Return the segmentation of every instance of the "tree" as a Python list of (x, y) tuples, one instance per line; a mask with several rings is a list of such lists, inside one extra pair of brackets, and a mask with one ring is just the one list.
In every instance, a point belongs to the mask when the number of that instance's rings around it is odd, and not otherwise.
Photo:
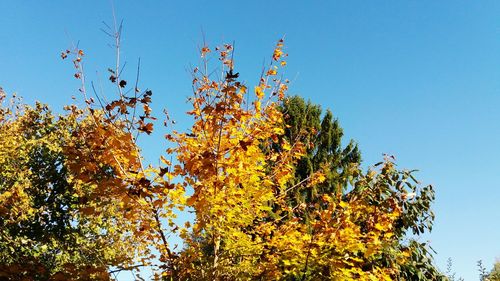
[[(240, 79), (233, 62), (233, 46), (228, 44), (212, 49), (207, 46), (201, 47), (202, 67), (193, 69), (193, 95), (190, 99), (193, 124), (186, 132), (171, 131), (165, 138), (174, 144), (160, 158), (159, 166), (144, 165), (137, 138), (152, 133), (154, 120), (150, 106), (152, 91), (138, 89), (138, 80), (130, 84), (123, 78), (119, 58), (120, 27), (112, 34), (117, 50), (116, 68), (108, 71), (117, 96), (109, 102), (95, 92), (97, 103), (87, 94), (82, 62), (84, 54), (80, 49), (63, 52), (62, 57), (74, 56), (75, 77), (80, 80), (85, 107), (68, 106), (65, 115), (54, 118), (45, 106), (37, 105), (34, 109), (24, 106), (13, 114), (8, 107), (1, 107), (0, 132), (4, 138), (0, 144), (0, 160), (5, 167), (0, 179), (0, 221), (3, 227), (0, 251), (21, 253), (20, 257), (3, 255), (0, 266), (9, 269), (7, 274), (28, 277), (32, 273), (23, 266), (34, 260), (47, 270), (44, 276), (30, 276), (34, 280), (81, 278), (86, 279), (110, 279), (113, 272), (153, 266), (155, 280), (326, 280), (391, 280), (401, 277), (402, 268), (410, 262), (413, 253), (409, 246), (401, 247), (401, 239), (408, 228), (421, 233), (428, 225), (429, 201), (432, 197), (432, 188), (417, 190), (411, 171), (397, 171), (392, 158), (388, 157), (374, 168), (365, 172), (358, 167), (359, 153), (354, 142), (341, 149), (341, 129), (328, 113), (319, 126), (320, 109), (311, 105), (311, 115), (301, 122), (298, 115), (283, 116), (305, 106), (284, 103), (288, 82), (277, 75), (286, 64), (282, 39), (276, 44), (270, 64), (252, 92)], [(196, 215), (195, 221), (181, 225), (176, 222), (176, 212), (191, 209)], [(220, 62), (218, 72), (210, 72), (207, 57), (215, 53)], [(168, 239), (175, 234), (183, 239), (185, 247), (178, 250)], [(305, 134), (299, 123), (318, 129), (309, 135)]]
[[(326, 180), (311, 187), (296, 190), (296, 194), (290, 195), (289, 201), (290, 205), (300, 211), (296, 216), (310, 218), (310, 213), (315, 211), (318, 202), (323, 195), (341, 194), (347, 198), (359, 196), (359, 179), (353, 182), (354, 190), (345, 190), (349, 183), (349, 178), (355, 177), (358, 172), (355, 167), (360, 164), (361, 156), (357, 145), (351, 140), (345, 148), (340, 145), (343, 133), (338, 121), (333, 119), (331, 111), (327, 110), (322, 120), (322, 112), (320, 106), (305, 101), (300, 97), (292, 97), (283, 101), (281, 109), (284, 113), (286, 127), (284, 137), (291, 142), (298, 140), (306, 144), (306, 155), (299, 160), (295, 172), (295, 178), (293, 182), (300, 182), (309, 177), (315, 172), (320, 171), (326, 176)], [(401, 216), (394, 225), (394, 231), (401, 244), (395, 245), (395, 251), (399, 251), (409, 249), (411, 253), (407, 263), (400, 265), (400, 277), (404, 280), (434, 280), (443, 279), (444, 275), (437, 269), (432, 260), (432, 250), (424, 243), (411, 239), (406, 243), (408, 231), (412, 231), (414, 235), (419, 235), (427, 230), (431, 230), (434, 217), (430, 207), (434, 197), (434, 192), (431, 186), (419, 188), (418, 182), (413, 175), (413, 171), (398, 171), (386, 165), (393, 165), (388, 157), (385, 162), (378, 164), (391, 171), (391, 176), (383, 179), (386, 187), (382, 189), (372, 189), (370, 204), (381, 205), (386, 198), (377, 194), (390, 194), (390, 198), (397, 199), (399, 205), (403, 207)], [(382, 265), (391, 263), (382, 257), (378, 262)], [(375, 171), (368, 171), (369, 176)], [(303, 208), (297, 208), (302, 204)]]
[[(131, 241), (123, 242), (124, 233), (112, 230), (122, 225), (112, 221), (115, 215), (108, 212), (96, 217), (87, 216), (85, 211), (93, 205), (82, 194), (89, 191), (90, 186), (76, 182), (67, 164), (67, 156), (63, 150), (73, 139), (72, 134), (76, 132), (81, 125), (69, 116), (54, 117), (47, 106), (37, 103), (35, 107), (30, 107), (14, 101), (10, 106), (3, 106), (0, 111), (0, 179), (0, 276), (10, 276), (12, 280), (31, 278), (38, 280), (46, 280), (50, 277), (64, 279), (75, 275), (81, 278), (108, 279), (108, 266), (124, 264), (131, 260), (132, 246)], [(106, 171), (101, 171), (98, 176), (107, 177)], [(5, 95), (1, 95), (0, 102), (5, 102)], [(105, 208), (112, 209), (112, 201)]]
[(319, 201), (324, 194), (342, 193), (348, 185), (347, 176), (349, 169), (359, 164), (361, 160), (361, 156), (357, 144), (351, 140), (347, 146), (343, 148), (341, 142), (343, 131), (339, 124), (338, 120), (334, 119), (331, 111), (328, 109), (323, 117), (320, 105), (313, 105), (310, 101), (306, 102), (300, 96), (294, 96), (285, 99), (281, 105), (281, 110), (284, 114), (285, 132), (284, 137), (290, 143), (300, 142), (306, 145), (305, 155), (299, 159), (296, 166), (294, 183), (299, 183), (307, 179), (316, 172), (321, 171), (325, 178), (324, 181), (308, 188), (297, 188), (294, 194), (290, 199), (292, 205), (306, 204), (308, 206), (312, 206)]
[[(2, 228), (0, 246), (2, 253), (0, 261), (1, 273), (12, 279), (55, 280), (79, 279), (106, 280), (115, 272), (147, 266), (154, 257), (150, 250), (157, 247), (162, 255), (166, 250), (158, 244), (166, 245), (166, 239), (160, 224), (160, 217), (173, 212), (173, 208), (163, 208), (163, 204), (171, 204), (169, 195), (163, 196), (169, 189), (155, 191), (155, 199), (151, 198), (152, 188), (159, 189), (166, 182), (160, 177), (152, 180), (145, 178), (156, 171), (152, 168), (143, 166), (139, 148), (136, 143), (138, 133), (148, 133), (150, 125), (143, 120), (150, 120), (150, 91), (136, 92), (133, 99), (120, 93), (119, 98), (97, 109), (93, 104), (93, 99), (87, 98), (82, 65), (83, 51), (78, 50), (63, 52), (65, 59), (70, 53), (75, 56), (73, 62), (77, 71), (74, 76), (82, 81), (81, 91), (85, 98), (86, 107), (80, 108), (74, 105), (66, 106), (66, 114), (54, 117), (46, 105), (38, 104), (33, 108), (18, 102), (0, 107), (0, 153), (3, 170), (0, 175), (0, 221)], [(128, 110), (141, 115), (138, 119), (128, 119)], [(116, 84), (120, 90), (125, 86), (124, 80), (119, 80)], [(5, 95), (0, 100), (5, 102)]]
[[(255, 98), (250, 107), (244, 104), (247, 87), (237, 81), (239, 73), (235, 73), (231, 57), (232, 46), (226, 45), (219, 49), (224, 76), (222, 80), (210, 80), (208, 73), (194, 68), (194, 95), (192, 99), (194, 122), (190, 132), (168, 137), (178, 144), (177, 152), (179, 165), (174, 169), (188, 181), (185, 185), (194, 187), (194, 193), (187, 201), (197, 215), (192, 236), (186, 236), (187, 248), (181, 254), (182, 263), (191, 265), (190, 270), (180, 274), (187, 279), (241, 280), (264, 279), (302, 280), (329, 279), (347, 280), (352, 279), (367, 279), (388, 280), (398, 273), (392, 266), (380, 267), (372, 264), (397, 241), (392, 233), (395, 221), (399, 216), (401, 208), (392, 198), (386, 198), (387, 208), (378, 208), (366, 199), (369, 191), (383, 183), (379, 178), (387, 177), (393, 171), (391, 163), (387, 162), (380, 174), (375, 178), (351, 167), (358, 172), (356, 180), (359, 185), (367, 187), (358, 197), (343, 198), (341, 193), (325, 192), (312, 203), (308, 223), (304, 223), (303, 216), (296, 216), (305, 210), (301, 205), (291, 206), (288, 200), (299, 189), (305, 190), (322, 184), (327, 178), (322, 170), (314, 171), (298, 182), (294, 177), (298, 160), (306, 155), (305, 145), (298, 139), (289, 142), (285, 136), (285, 126), (278, 104), (269, 100), (262, 106), (266, 90), (270, 91), (270, 97), (284, 98), (287, 83), (276, 77), (279, 64), (284, 66), (281, 40), (273, 53), (273, 63), (255, 88)], [(329, 153), (334, 146), (324, 137), (324, 150), (316, 154), (327, 162), (333, 153)], [(406, 251), (390, 253), (396, 265), (406, 259)], [(205, 57), (211, 50), (204, 46), (201, 56)], [(338, 172), (330, 171), (331, 178), (338, 177)], [(324, 122), (324, 128), (328, 128), (330, 120)]]
[[(395, 220), (393, 227), (394, 235), (397, 240), (391, 251), (408, 253), (408, 258), (402, 263), (391, 265), (398, 268), (398, 272), (397, 276), (398, 280), (445, 280), (445, 276), (437, 268), (433, 263), (432, 248), (426, 243), (417, 241), (414, 237), (432, 229), (434, 214), (431, 209), (431, 204), (434, 199), (434, 191), (431, 185), (420, 187), (420, 184), (413, 175), (414, 171), (403, 170), (401, 171), (396, 169), (392, 156), (386, 156), (386, 160), (375, 165), (380, 166), (385, 176), (379, 179), (379, 188), (372, 189), (368, 197), (369, 203), (380, 208), (391, 208), (387, 204), (387, 200), (394, 200), (396, 205), (401, 206), (401, 213), (397, 220)], [(392, 263), (394, 259), (389, 255), (383, 255), (375, 262), (381, 266), (387, 265)], [(352, 191), (346, 194), (347, 197), (356, 197), (364, 188), (355, 183)], [(367, 175), (376, 174), (371, 169)], [(412, 238), (407, 236), (410, 231), (413, 235)]]

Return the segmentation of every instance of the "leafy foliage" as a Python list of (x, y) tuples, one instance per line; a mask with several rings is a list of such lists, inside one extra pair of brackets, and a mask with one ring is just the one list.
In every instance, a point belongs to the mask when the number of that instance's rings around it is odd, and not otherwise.
[[(69, 274), (76, 274), (82, 278), (109, 279), (107, 270), (109, 265), (117, 265), (125, 263), (132, 258), (129, 254), (133, 252), (133, 243), (123, 241), (125, 235), (120, 231), (112, 231), (120, 226), (113, 214), (106, 212), (97, 217), (89, 216), (86, 210), (95, 203), (84, 196), (85, 191), (91, 194), (91, 186), (75, 181), (75, 176), (68, 167), (65, 146), (72, 141), (73, 135), (80, 125), (70, 116), (55, 118), (45, 105), (37, 103), (34, 108), (15, 103), (10, 106), (3, 107), (0, 113), (0, 164), (3, 168), (0, 172), (0, 236), (0, 265), (3, 276), (13, 274), (20, 279), (30, 277), (43, 280), (51, 276), (59, 280), (68, 278)], [(106, 177), (105, 172), (99, 172), (100, 177)], [(112, 209), (111, 202), (105, 206)], [(3, 95), (0, 100), (6, 100)]]
[[(322, 209), (322, 204), (317, 204), (325, 194), (341, 194), (346, 198), (361, 196), (357, 194), (362, 190), (370, 199), (367, 203), (376, 206), (384, 206), (387, 199), (396, 200), (396, 204), (402, 207), (402, 213), (395, 223), (393, 231), (400, 242), (394, 245), (394, 251), (409, 251), (410, 253), (406, 263), (399, 265), (400, 272), (398, 277), (404, 280), (437, 280), (445, 278), (433, 264), (432, 249), (426, 244), (407, 237), (408, 231), (417, 236), (432, 229), (434, 215), (429, 207), (434, 199), (434, 192), (431, 185), (419, 189), (418, 182), (414, 177), (414, 171), (398, 171), (392, 165), (393, 158), (386, 156), (386, 160), (376, 165), (381, 167), (386, 176), (375, 180), (382, 183), (377, 187), (365, 190), (366, 184), (363, 179), (357, 177), (360, 172), (356, 167), (360, 164), (361, 157), (357, 145), (351, 140), (345, 148), (341, 147), (342, 132), (338, 120), (334, 120), (331, 112), (327, 111), (323, 118), (320, 106), (305, 101), (300, 97), (296, 96), (284, 100), (281, 109), (285, 115), (285, 122), (287, 126), (284, 137), (291, 142), (299, 140), (307, 145), (306, 155), (300, 158), (296, 166), (294, 182), (300, 182), (317, 172), (321, 172), (325, 177), (325, 181), (306, 188), (298, 188), (295, 193), (289, 195), (289, 204), (296, 210), (294, 217), (305, 217), (305, 224), (318, 207)], [(393, 266), (389, 256), (383, 256), (375, 262), (380, 266)], [(366, 176), (370, 177), (375, 175), (376, 171), (369, 171)], [(345, 189), (350, 185), (354, 186), (352, 190)]]
[[(33, 108), (19, 103), (1, 107), (0, 116), (0, 198), (1, 250), (0, 269), (11, 279), (53, 280), (76, 279), (110, 279), (118, 272), (148, 266), (154, 270), (154, 280), (388, 280), (414, 278), (403, 275), (427, 261), (427, 247), (416, 242), (405, 245), (400, 242), (410, 229), (417, 235), (431, 228), (433, 215), (429, 207), (434, 195), (431, 187), (418, 188), (411, 172), (397, 170), (391, 157), (364, 173), (359, 167), (360, 155), (354, 142), (342, 149), (340, 141), (343, 132), (329, 112), (319, 125), (320, 107), (303, 104), (299, 98), (285, 99), (289, 83), (278, 74), (286, 65), (283, 40), (278, 41), (269, 65), (252, 91), (240, 80), (233, 61), (233, 46), (228, 44), (212, 49), (205, 45), (200, 49), (203, 66), (193, 69), (193, 95), (190, 99), (193, 124), (186, 132), (173, 131), (165, 137), (173, 144), (160, 159), (159, 167), (145, 166), (137, 141), (139, 136), (152, 134), (155, 119), (150, 106), (152, 91), (138, 89), (138, 81), (129, 84), (122, 76), (119, 60), (120, 32), (119, 28), (112, 34), (117, 50), (116, 69), (109, 69), (110, 79), (116, 92), (116, 99), (107, 102), (96, 93), (97, 103), (87, 95), (82, 50), (69, 50), (62, 53), (63, 60), (74, 56), (75, 78), (80, 80), (85, 107), (68, 106), (64, 115), (55, 118), (45, 105), (38, 104)], [(180, 225), (176, 219), (178, 213), (187, 210), (195, 212), (196, 220)], [(216, 56), (221, 64), (216, 72), (209, 72), (209, 56)], [(178, 249), (171, 242), (174, 235), (183, 239), (184, 249)]]
[(353, 168), (360, 164), (361, 156), (357, 145), (352, 141), (343, 149), (341, 143), (343, 132), (337, 120), (333, 118), (333, 114), (328, 109), (325, 115), (321, 118), (322, 113), (320, 105), (314, 105), (310, 101), (306, 102), (299, 96), (288, 97), (283, 101), (280, 108), (284, 115), (285, 131), (284, 138), (291, 143), (300, 142), (306, 146), (305, 155), (297, 161), (293, 183), (300, 183), (320, 171), (324, 180), (306, 188), (296, 188), (289, 198), (291, 205), (306, 204), (301, 212), (308, 217), (308, 208), (314, 209), (315, 203), (319, 202), (324, 194), (343, 193), (348, 184), (347, 175)]

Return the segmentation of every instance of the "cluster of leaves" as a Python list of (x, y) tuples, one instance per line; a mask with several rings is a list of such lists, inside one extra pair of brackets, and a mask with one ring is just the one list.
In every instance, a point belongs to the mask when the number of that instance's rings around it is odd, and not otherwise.
[[(64, 115), (55, 118), (45, 106), (38, 104), (33, 108), (17, 104), (0, 108), (0, 200), (1, 250), (0, 271), (15, 280), (31, 276), (33, 280), (92, 279), (109, 280), (116, 272), (152, 266), (154, 280), (395, 280), (432, 279), (434, 272), (424, 271), (431, 262), (426, 245), (413, 241), (408, 244), (401, 243), (409, 230), (418, 235), (432, 227), (433, 215), (429, 207), (434, 195), (431, 186), (419, 189), (411, 171), (398, 171), (390, 157), (365, 173), (359, 168), (360, 154), (354, 142), (341, 148), (342, 130), (329, 112), (320, 123), (321, 110), (296, 98), (285, 98), (289, 81), (279, 76), (279, 71), (286, 66), (283, 39), (277, 43), (269, 65), (251, 92), (234, 69), (233, 46), (228, 44), (212, 49), (205, 45), (200, 49), (203, 66), (193, 69), (193, 95), (190, 99), (193, 124), (187, 132), (173, 131), (165, 137), (173, 144), (160, 159), (160, 167), (145, 166), (137, 142), (139, 135), (153, 132), (154, 117), (150, 106), (152, 91), (138, 89), (138, 75), (133, 88), (123, 79), (119, 59), (120, 29), (112, 35), (116, 39), (117, 59), (116, 68), (108, 70), (118, 98), (109, 102), (101, 95), (96, 94), (97, 103), (87, 95), (83, 63), (84, 52), (78, 49), (61, 53), (62, 59), (74, 55), (75, 77), (80, 80), (85, 107), (68, 106)], [(196, 214), (195, 221), (179, 225), (175, 215), (187, 207)], [(214, 72), (209, 72), (208, 57), (216, 54), (221, 66)], [(180, 250), (170, 243), (172, 235), (183, 239), (184, 247)]]
[[(321, 107), (305, 101), (300, 97), (296, 96), (286, 99), (282, 104), (281, 110), (284, 114), (286, 126), (284, 137), (291, 142), (299, 141), (305, 144), (307, 148), (305, 156), (300, 159), (296, 166), (294, 183), (300, 182), (305, 180), (316, 172), (321, 171), (325, 176), (325, 180), (310, 187), (304, 188), (297, 188), (294, 193), (289, 194), (288, 203), (292, 206), (296, 207), (294, 216), (304, 218), (306, 224), (318, 207), (322, 208), (321, 204), (315, 204), (322, 200), (323, 194), (335, 194), (342, 195), (344, 199), (348, 199), (360, 196), (359, 192), (365, 192), (368, 199), (368, 204), (385, 208), (390, 211), (387, 200), (395, 200), (394, 204), (401, 206), (401, 214), (394, 224), (393, 232), (398, 241), (394, 246), (393, 250), (397, 252), (406, 251), (410, 253), (404, 264), (394, 264), (389, 256), (382, 256), (374, 263), (380, 266), (399, 266), (398, 278), (405, 280), (442, 280), (444, 276), (433, 263), (432, 250), (429, 245), (408, 237), (409, 232), (416, 237), (427, 231), (431, 231), (434, 215), (430, 208), (434, 198), (434, 192), (432, 186), (419, 187), (419, 183), (414, 177), (414, 171), (399, 171), (394, 166), (394, 157), (386, 156), (385, 161), (378, 163), (364, 175), (359, 170), (361, 156), (357, 145), (352, 140), (343, 148), (341, 144), (343, 132), (338, 122), (328, 109), (322, 119)], [(385, 176), (380, 178), (374, 168), (382, 167), (380, 173)], [(378, 181), (378, 185), (369, 184), (373, 180)], [(369, 191), (364, 190), (370, 185)]]
[[(108, 265), (125, 265), (133, 259), (134, 245), (120, 229), (125, 221), (115, 214), (113, 208), (116, 201), (104, 205), (100, 214), (90, 214), (87, 210), (93, 210), (98, 201), (104, 202), (104, 198), (92, 183), (79, 180), (80, 174), (69, 169), (67, 152), (68, 146), (75, 141), (75, 136), (86, 125), (84, 120), (78, 121), (72, 114), (56, 119), (45, 105), (38, 103), (33, 107), (13, 103), (9, 105), (3, 105), (0, 114), (0, 196), (0, 276), (16, 278), (31, 277), (37, 280), (43, 280), (51, 277), (56, 280), (64, 280), (76, 273), (83, 281), (87, 278), (108, 279)], [(110, 178), (109, 172), (104, 167), (92, 175), (101, 179)], [(1, 96), (0, 101), (5, 103), (5, 96)]]

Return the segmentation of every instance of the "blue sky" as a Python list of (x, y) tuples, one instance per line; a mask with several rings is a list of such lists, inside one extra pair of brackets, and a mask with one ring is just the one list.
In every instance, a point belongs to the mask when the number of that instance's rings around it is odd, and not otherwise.
[[(124, 19), (123, 57), (128, 63), (125, 72), (132, 80), (137, 59), (141, 57), (141, 87), (153, 89), (154, 110), (159, 114), (166, 107), (182, 127), (189, 123), (183, 113), (189, 109), (185, 101), (191, 92), (188, 68), (198, 63), (197, 47), (202, 43), (202, 31), (210, 45), (236, 41), (236, 67), (249, 86), (258, 79), (264, 59), (268, 60), (276, 41), (284, 35), (289, 58), (286, 75), (292, 82), (289, 94), (298, 94), (333, 110), (344, 128), (346, 136), (359, 142), (366, 165), (378, 162), (384, 152), (395, 155), (401, 168), (419, 168), (418, 176), (424, 184), (433, 184), (438, 192), (434, 209), (437, 216), (433, 233), (427, 237), (437, 252), (436, 261), (443, 270), (448, 257), (452, 257), (456, 273), (468, 280), (477, 280), (476, 260), (482, 259), (489, 268), (500, 254), (500, 184), (497, 178), (500, 174), (500, 45), (500, 1), (221, 1), (147, 1), (115, 1), (117, 17)], [(0, 1), (0, 85), (9, 93), (16, 92), (28, 101), (41, 100), (59, 109), (77, 95), (78, 82), (72, 76), (71, 63), (58, 58), (61, 51), (69, 47), (72, 41), (79, 41), (86, 54), (87, 79), (106, 82), (106, 68), (113, 65), (113, 49), (106, 45), (111, 41), (100, 29), (103, 21), (112, 22), (112, 11), (110, 1)], [(151, 158), (165, 149), (160, 131), (143, 141), (147, 148), (146, 156)]]

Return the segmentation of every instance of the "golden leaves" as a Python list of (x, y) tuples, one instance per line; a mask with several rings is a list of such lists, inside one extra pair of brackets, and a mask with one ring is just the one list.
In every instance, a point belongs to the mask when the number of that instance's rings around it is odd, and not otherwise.
[[(243, 106), (245, 101), (243, 96), (247, 94), (247, 87), (237, 81), (239, 74), (233, 71), (233, 63), (226, 58), (231, 57), (232, 47), (226, 44), (219, 50), (222, 67), (230, 67), (222, 81), (211, 81), (207, 75), (196, 68), (193, 81), (195, 85), (194, 95), (190, 100), (194, 108), (188, 113), (195, 116), (194, 123), (187, 134), (173, 134), (168, 137), (177, 143), (177, 148), (170, 151), (177, 155), (177, 161), (183, 164), (181, 169), (175, 172), (194, 189), (194, 194), (187, 199), (186, 203), (194, 208), (197, 218), (193, 230), (218, 237), (214, 243), (224, 241), (224, 251), (233, 255), (258, 252), (259, 246), (253, 245), (248, 234), (241, 228), (250, 226), (254, 220), (265, 218), (271, 209), (268, 203), (274, 201), (274, 193), (290, 178), (289, 174), (276, 175), (278, 168), (274, 163), (268, 161), (267, 148), (271, 137), (283, 133), (281, 115), (273, 103), (261, 103), (268, 86), (261, 84), (254, 88), (257, 99), (253, 101), (254, 107)], [(190, 246), (197, 249), (196, 243), (192, 240)], [(287, 164), (289, 160), (278, 164), (293, 167)], [(233, 267), (230, 271), (244, 269)], [(221, 244), (214, 244), (215, 247), (222, 247)], [(243, 259), (242, 264), (251, 261)]]
[(276, 68), (272, 68), (268, 70), (267, 73), (268, 76), (272, 76), (277, 74), (277, 72)]
[(280, 39), (277, 44), (275, 49), (274, 50), (273, 55), (272, 57), (274, 61), (279, 61), (284, 54), (282, 50), (284, 43), (283, 45), (284, 40), (282, 39)]
[(256, 86), (255, 89), (255, 93), (258, 99), (262, 99), (264, 97), (264, 93), (262, 87), (258, 86)]
[[(87, 273), (85, 266), (92, 263), (105, 267), (109, 265), (123, 265), (130, 262), (136, 251), (131, 248), (136, 244), (135, 238), (130, 238), (131, 223), (125, 217), (120, 215), (121, 206), (129, 208), (129, 204), (121, 204), (120, 192), (125, 191), (110, 165), (112, 163), (102, 141), (108, 133), (117, 138), (106, 139), (114, 145), (130, 139), (125, 133), (108, 132), (102, 128), (97, 128), (90, 123), (88, 118), (81, 116), (82, 112), (73, 107), (68, 114), (57, 117), (52, 116), (47, 107), (39, 104), (32, 108), (21, 104), (17, 107), (22, 109), (0, 124), (0, 176), (3, 180), (0, 184), (0, 208), (1, 228), (6, 230), (15, 225), (22, 228), (23, 233), (29, 233), (30, 238), (19, 244), (11, 244), (20, 251), (28, 251), (23, 253), (36, 261), (41, 254), (50, 256), (57, 251), (54, 268), (47, 268), (48, 275), (51, 271), (68, 272), (61, 264), (75, 266), (74, 270), (79, 275)], [(71, 233), (71, 237), (61, 237), (61, 233)], [(71, 227), (63, 222), (67, 220), (71, 221)], [(33, 221), (36, 217), (38, 222), (33, 226)], [(136, 155), (128, 150), (128, 155)], [(95, 261), (98, 255), (100, 262)]]
[[(75, 220), (84, 222), (91, 227), (89, 234), (107, 232), (109, 247), (103, 256), (123, 257), (126, 262), (137, 253), (145, 261), (156, 258), (148, 254), (153, 247), (159, 254), (164, 276), (180, 279), (228, 280), (239, 279), (294, 279), (298, 278), (352, 280), (383, 280), (391, 277), (391, 268), (371, 267), (363, 270), (363, 265), (372, 263), (395, 239), (393, 225), (400, 216), (401, 208), (396, 202), (387, 202), (389, 209), (376, 208), (366, 199), (373, 195), (366, 191), (343, 198), (340, 194), (326, 193), (319, 202), (294, 204), (287, 195), (296, 187), (312, 193), (332, 175), (321, 170), (315, 171), (303, 182), (293, 182), (296, 166), (306, 152), (306, 146), (298, 141), (286, 141), (284, 137), (286, 127), (277, 102), (285, 98), (289, 80), (279, 79), (278, 70), (286, 65), (283, 40), (279, 40), (273, 52), (271, 65), (263, 74), (252, 95), (234, 70), (233, 47), (227, 44), (214, 49), (222, 76), (214, 80), (207, 67), (193, 68), (193, 96), (189, 99), (192, 109), (187, 113), (193, 117), (192, 124), (186, 132), (171, 132), (164, 137), (173, 144), (165, 149), (170, 158), (159, 156), (159, 167), (144, 166), (136, 138), (139, 132), (151, 134), (154, 126), (151, 105), (151, 91), (141, 92), (135, 88), (133, 97), (124, 95), (96, 110), (92, 100), (87, 101), (88, 111), (71, 107), (57, 132), (36, 143), (64, 156), (64, 168), (68, 171), (75, 202)], [(6, 117), (0, 115), (0, 164), (4, 167), (1, 177), (19, 178), (11, 188), (0, 194), (0, 215), (11, 223), (32, 217), (38, 210), (30, 207), (29, 170), (18, 171), (3, 159), (16, 159), (26, 161), (30, 152), (25, 148), (33, 143), (19, 137), (30, 128), (21, 122), (3, 123)], [(373, 171), (366, 174), (358, 173), (358, 186), (374, 187), (378, 173)], [(194, 221), (177, 224), (175, 220), (177, 213), (185, 209), (194, 212), (196, 217)], [(169, 245), (168, 234), (184, 238), (185, 249), (177, 252)], [(110, 79), (120, 91), (128, 84), (111, 69)], [(200, 49), (203, 60), (207, 64), (211, 49), (206, 46)], [(80, 63), (83, 52), (77, 51), (75, 65)], [(402, 193), (401, 198), (408, 200), (412, 193)], [(63, 59), (70, 53), (62, 52)]]

